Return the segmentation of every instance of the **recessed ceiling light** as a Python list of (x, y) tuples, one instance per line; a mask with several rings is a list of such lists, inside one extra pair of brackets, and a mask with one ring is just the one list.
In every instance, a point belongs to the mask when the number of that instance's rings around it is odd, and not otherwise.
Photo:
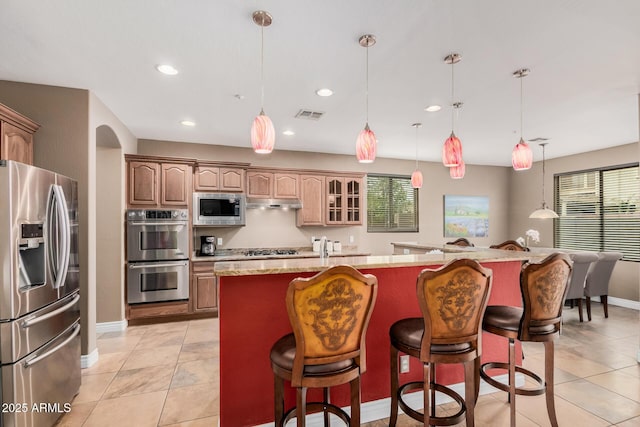
[(431, 105), (427, 107), (424, 110), (428, 112), (435, 112), (440, 111), (442, 107), (439, 105)]
[(322, 89), (318, 89), (316, 92), (317, 95), (323, 97), (328, 97), (332, 95), (333, 93), (334, 92), (330, 89), (326, 88), (320, 88)]
[(286, 130), (282, 132), (284, 134), (282, 135), (290, 136), (295, 135), (295, 132), (291, 130)]
[(167, 75), (174, 75), (178, 74), (178, 70), (172, 66), (167, 64), (156, 65), (156, 69), (160, 72)]
[(183, 120), (180, 123), (184, 126), (193, 127), (197, 124), (193, 121), (189, 120)]

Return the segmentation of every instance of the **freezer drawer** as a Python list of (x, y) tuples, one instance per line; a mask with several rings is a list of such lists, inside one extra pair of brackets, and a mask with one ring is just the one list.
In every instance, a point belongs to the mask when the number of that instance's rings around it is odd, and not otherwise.
[(78, 291), (51, 304), (18, 319), (0, 324), (0, 363), (7, 364), (17, 361), (40, 347), (50, 340), (63, 332), (80, 318), (79, 303), (80, 297)]
[(45, 427), (52, 426), (59, 417), (66, 412), (70, 411), (72, 398), (78, 393), (81, 381), (80, 362), (80, 326), (78, 321), (44, 346), (18, 362), (8, 365), (3, 365), (1, 369), (2, 395), (2, 427)]

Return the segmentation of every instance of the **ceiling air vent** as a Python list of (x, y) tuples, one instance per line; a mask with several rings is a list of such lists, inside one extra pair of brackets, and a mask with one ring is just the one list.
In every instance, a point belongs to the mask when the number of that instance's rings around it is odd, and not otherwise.
[(316, 121), (320, 119), (324, 114), (324, 112), (320, 112), (302, 109), (298, 111), (298, 112), (295, 116), (295, 118), (297, 118), (309, 120), (314, 120)]
[(529, 139), (529, 142), (543, 142), (549, 140), (549, 138), (539, 137), (535, 137), (537, 138)]

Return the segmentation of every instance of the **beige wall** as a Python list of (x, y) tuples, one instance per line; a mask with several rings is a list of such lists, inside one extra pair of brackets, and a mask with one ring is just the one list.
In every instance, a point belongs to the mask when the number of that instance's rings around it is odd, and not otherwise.
[[(510, 224), (509, 228), (511, 236), (523, 236), (526, 230), (532, 228), (541, 232), (540, 246), (553, 246), (553, 221), (547, 220), (529, 219), (528, 215), (540, 206), (542, 197), (542, 162), (536, 162), (531, 170), (522, 172), (510, 171), (511, 186), (510, 197)], [(546, 160), (545, 183), (546, 201), (549, 206), (553, 207), (554, 174), (636, 162), (640, 159), (638, 143), (633, 143), (607, 149)], [(610, 285), (610, 296), (636, 301), (640, 300), (639, 284), (640, 280), (640, 264), (632, 262), (619, 262), (614, 271)], [(546, 148), (547, 157), (553, 154), (553, 144), (549, 144)]]
[[(294, 246), (310, 246), (311, 237), (325, 235), (332, 240), (338, 240), (349, 246), (349, 236), (353, 236), (358, 248), (377, 254), (392, 254), (391, 241), (410, 241), (442, 243), (448, 240), (443, 235), (443, 194), (488, 196), (490, 200), (490, 215), (489, 238), (471, 238), (476, 245), (484, 246), (505, 240), (508, 235), (507, 207), (508, 203), (508, 169), (503, 167), (479, 166), (468, 165), (465, 180), (450, 180), (448, 170), (439, 163), (420, 162), (420, 167), (424, 176), (424, 185), (419, 194), (420, 224), (420, 233), (367, 233), (366, 226), (346, 227), (308, 227), (296, 228), (295, 223), (295, 212), (274, 210), (247, 210), (247, 226), (236, 228), (197, 228), (194, 245), (197, 249), (199, 242), (198, 236), (211, 234), (223, 238), (225, 248), (275, 247)], [(149, 140), (138, 140), (138, 154), (161, 155), (223, 161), (248, 162), (255, 166), (307, 169), (405, 174), (410, 175), (415, 165), (414, 161), (377, 158), (373, 165), (363, 165), (357, 162), (354, 156), (309, 153), (277, 150), (267, 156), (256, 155), (250, 148), (243, 148)]]
[(95, 284), (93, 321), (99, 323), (121, 321), (125, 319), (124, 302), (124, 221), (125, 199), (125, 174), (124, 153), (134, 153), (137, 149), (137, 139), (94, 93), (90, 93), (90, 146), (94, 147), (95, 153), (91, 177), (94, 181), (96, 190), (91, 201), (94, 207), (95, 217), (95, 249), (94, 253), (96, 266)]

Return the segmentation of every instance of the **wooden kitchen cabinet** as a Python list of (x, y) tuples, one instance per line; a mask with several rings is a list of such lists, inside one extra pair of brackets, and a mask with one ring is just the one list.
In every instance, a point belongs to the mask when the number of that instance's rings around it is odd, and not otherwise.
[(195, 169), (194, 190), (201, 192), (244, 192), (244, 184), (245, 172), (243, 168), (227, 167), (223, 167), (212, 165), (198, 164)]
[(161, 194), (160, 205), (165, 206), (188, 207), (191, 196), (191, 192), (192, 166), (184, 164), (177, 164), (161, 163)]
[(4, 105), (0, 104), (0, 160), (13, 160), (32, 165), (33, 163), (33, 135), (39, 127), (37, 123)]
[(356, 225), (362, 224), (362, 208), (361, 210), (363, 180), (361, 178), (345, 177), (339, 178), (327, 178), (327, 224), (333, 224)]
[(295, 199), (299, 198), (299, 182), (300, 178), (298, 174), (292, 173), (287, 173), (275, 172), (273, 180), (274, 184), (273, 189), (275, 199)]
[(295, 173), (251, 170), (247, 172), (247, 197), (252, 197), (270, 199), (295, 199), (299, 198), (299, 175)]
[(297, 226), (325, 225), (324, 216), (325, 184), (325, 176), (319, 175), (310, 175), (300, 174), (300, 197), (302, 204), (302, 208), (297, 211)]
[(247, 197), (265, 198), (268, 199), (273, 198), (274, 192), (274, 175), (272, 172), (260, 171), (247, 171)]
[(298, 211), (297, 226), (320, 225), (332, 226), (337, 225), (362, 225), (362, 206), (363, 178), (359, 176), (340, 176), (300, 175), (300, 197), (304, 207)]
[(210, 262), (197, 262), (192, 264), (192, 271), (193, 271), (191, 284), (192, 288), (191, 296), (192, 302), (192, 308), (193, 312), (210, 312), (215, 311), (217, 314), (218, 306), (218, 282), (217, 278), (213, 273), (213, 269), (214, 263)]
[(138, 208), (142, 207), (155, 208), (165, 207), (170, 208), (188, 208), (190, 204), (192, 183), (192, 166), (187, 163), (178, 163), (148, 160), (140, 156), (126, 156), (128, 164), (128, 205), (132, 208)]

